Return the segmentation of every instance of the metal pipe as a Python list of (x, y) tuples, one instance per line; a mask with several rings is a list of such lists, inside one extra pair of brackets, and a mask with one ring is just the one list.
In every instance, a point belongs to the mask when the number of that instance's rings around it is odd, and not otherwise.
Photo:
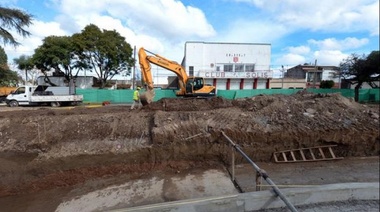
[(233, 148), (232, 148), (231, 152), (232, 150), (232, 156), (231, 154), (232, 158), (232, 162), (231, 166), (232, 172), (232, 180), (234, 183), (235, 179), (235, 152)]
[(222, 135), (227, 139), (236, 150), (237, 151), (250, 163), (254, 168), (264, 179), (272, 188), (277, 196), (279, 196), (281, 200), (285, 203), (292, 212), (297, 212), (297, 210), (287, 199), (281, 192), (277, 186), (275, 184), (269, 177), (266, 172), (259, 168), (245, 153), (241, 150), (239, 146), (234, 143), (223, 131), (221, 131)]

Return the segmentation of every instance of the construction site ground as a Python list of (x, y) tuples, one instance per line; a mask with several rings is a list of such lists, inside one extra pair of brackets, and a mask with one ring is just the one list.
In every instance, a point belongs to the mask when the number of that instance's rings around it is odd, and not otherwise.
[[(163, 99), (137, 110), (131, 111), (129, 106), (121, 105), (66, 107), (55, 108), (45, 107), (0, 108), (0, 204), (3, 211), (97, 211), (194, 198), (232, 194), (238, 193), (239, 189), (235, 188), (230, 179), (231, 167), (231, 146), (221, 135), (222, 131), (227, 135), (254, 161), (267, 172), (273, 181), (281, 187), (309, 186), (334, 183), (353, 182), (379, 182), (379, 104), (359, 104), (337, 94), (314, 94), (303, 92), (288, 96), (283, 95), (261, 96), (236, 100), (227, 100), (222, 98), (204, 99)], [(278, 164), (273, 162), (273, 152), (314, 146), (336, 145), (333, 152), (343, 160)], [(243, 157), (235, 154), (236, 178), (243, 191), (254, 191), (254, 171), (245, 161)]]

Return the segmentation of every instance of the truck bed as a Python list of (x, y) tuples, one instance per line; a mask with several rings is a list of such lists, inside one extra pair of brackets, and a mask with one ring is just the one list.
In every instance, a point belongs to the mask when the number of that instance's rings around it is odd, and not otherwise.
[(30, 102), (79, 102), (83, 101), (83, 95), (46, 95), (44, 96), (31, 96), (30, 98)]

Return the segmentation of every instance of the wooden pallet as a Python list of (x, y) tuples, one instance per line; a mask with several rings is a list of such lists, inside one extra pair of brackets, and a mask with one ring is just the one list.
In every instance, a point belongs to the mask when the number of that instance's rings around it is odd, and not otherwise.
[(332, 148), (338, 145), (327, 145), (325, 146), (320, 146), (308, 148), (304, 148), (289, 150), (274, 152), (273, 155), (274, 159), (276, 163), (301, 162), (322, 161), (343, 159), (343, 157), (336, 157), (336, 156)]

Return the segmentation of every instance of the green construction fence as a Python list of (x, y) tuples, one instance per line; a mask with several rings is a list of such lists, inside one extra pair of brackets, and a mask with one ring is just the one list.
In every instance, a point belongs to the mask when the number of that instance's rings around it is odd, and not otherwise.
[[(84, 103), (101, 103), (105, 101), (118, 104), (132, 103), (133, 91), (129, 89), (121, 90), (95, 89), (76, 89), (77, 94), (82, 94), (84, 97)], [(235, 99), (251, 97), (259, 95), (272, 95), (277, 94), (290, 95), (298, 92), (303, 89), (254, 89), (250, 90), (218, 90), (216, 95), (231, 100)], [(380, 89), (359, 89), (359, 102), (380, 102)], [(341, 93), (342, 96), (349, 98), (354, 98), (355, 94), (353, 89), (307, 89), (308, 92), (317, 93)], [(155, 96), (154, 101), (158, 101), (162, 98), (176, 98), (175, 94), (176, 90), (169, 90), (164, 89), (160, 90), (155, 90)]]

